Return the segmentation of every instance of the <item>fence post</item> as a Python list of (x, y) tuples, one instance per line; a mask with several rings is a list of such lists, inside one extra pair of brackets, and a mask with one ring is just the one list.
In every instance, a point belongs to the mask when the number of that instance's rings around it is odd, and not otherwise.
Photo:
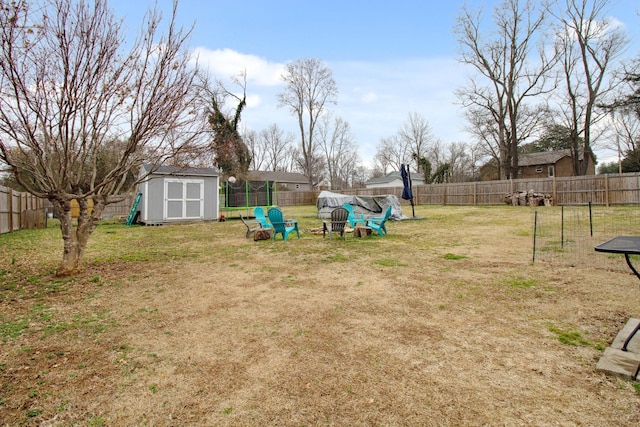
[(9, 215), (8, 220), (9, 232), (13, 232), (14, 225), (13, 222), (13, 189), (9, 187), (8, 196), (8, 213)]
[(19, 208), (18, 212), (19, 224), (19, 229), (23, 229), (24, 225), (22, 216), (22, 212), (26, 209), (25, 207), (27, 200), (24, 193), (19, 193)]
[(609, 178), (608, 180), (609, 174), (605, 174), (605, 206), (608, 207), (609, 207)]
[(473, 186), (473, 206), (476, 206), (477, 204), (477, 183), (478, 182), (474, 181)]

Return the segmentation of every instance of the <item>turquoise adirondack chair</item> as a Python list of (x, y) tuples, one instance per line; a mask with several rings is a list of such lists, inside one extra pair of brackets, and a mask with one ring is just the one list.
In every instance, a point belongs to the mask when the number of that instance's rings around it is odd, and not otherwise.
[(385, 225), (386, 222), (389, 218), (391, 214), (392, 208), (391, 204), (387, 208), (383, 217), (373, 217), (367, 220), (367, 226), (376, 231), (377, 231), (380, 236), (387, 234), (387, 231)]
[(365, 225), (366, 222), (364, 214), (356, 214), (352, 205), (348, 203), (347, 203), (342, 206), (342, 207), (346, 209), (349, 213), (348, 217), (348, 221), (352, 229), (356, 227), (354, 226), (358, 223)]
[(283, 240), (287, 241), (289, 233), (295, 231), (299, 239), (300, 237), (297, 220), (285, 220), (283, 212), (278, 207), (269, 209), (268, 213), (268, 217), (270, 222), (274, 229), (273, 240), (275, 240), (277, 234), (281, 234), (283, 236)]
[(266, 217), (265, 216), (264, 210), (263, 208), (258, 206), (254, 208), (254, 214), (255, 218), (260, 224), (262, 228), (272, 228), (272, 225), (268, 222)]

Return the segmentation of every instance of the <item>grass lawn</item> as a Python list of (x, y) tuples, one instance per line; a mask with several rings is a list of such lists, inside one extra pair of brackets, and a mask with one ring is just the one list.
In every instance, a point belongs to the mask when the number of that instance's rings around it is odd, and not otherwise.
[[(426, 219), (387, 223), (388, 236), (329, 240), (310, 231), (322, 226), (313, 206), (283, 208), (285, 214), (299, 219), (301, 239), (254, 242), (245, 238), (245, 226), (237, 221), (143, 227), (106, 222), (98, 227), (87, 247), (83, 276), (61, 280), (52, 276), (62, 255), (60, 229), (26, 230), (0, 236), (0, 425), (309, 426), (609, 425), (632, 426), (640, 424), (640, 384), (601, 374), (594, 368), (603, 351), (630, 317), (640, 317), (640, 281), (629, 273), (622, 257), (593, 252), (592, 245), (568, 263), (542, 256), (532, 264), (533, 212), (529, 207), (416, 207), (416, 215)], [(608, 211), (607, 218), (627, 217), (636, 210), (619, 208)], [(539, 208), (555, 213), (560, 208)]]

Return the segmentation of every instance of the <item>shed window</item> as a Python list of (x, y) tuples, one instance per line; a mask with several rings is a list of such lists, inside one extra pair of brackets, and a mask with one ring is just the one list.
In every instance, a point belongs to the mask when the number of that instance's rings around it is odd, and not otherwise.
[(543, 168), (540, 166), (536, 168), (536, 172), (538, 173), (542, 173)]
[(164, 210), (166, 219), (184, 219), (203, 218), (204, 214), (204, 180), (182, 179), (165, 179), (165, 203)]
[(555, 173), (555, 170), (553, 165), (550, 165), (548, 168), (548, 175), (549, 177), (553, 177)]

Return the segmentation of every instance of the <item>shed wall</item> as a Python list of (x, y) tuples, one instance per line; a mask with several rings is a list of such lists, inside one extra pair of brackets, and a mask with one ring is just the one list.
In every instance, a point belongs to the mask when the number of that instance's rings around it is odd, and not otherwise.
[[(191, 221), (204, 220), (218, 220), (219, 210), (218, 177), (192, 175), (188, 176), (180, 176), (152, 175), (149, 180), (139, 186), (139, 191), (143, 194), (141, 202), (138, 208), (140, 213), (139, 221), (146, 223), (157, 223)], [(202, 216), (193, 217), (193, 209), (187, 209), (191, 213), (189, 217), (176, 217), (175, 211), (168, 207), (167, 202), (168, 194), (166, 194), (167, 188), (167, 181), (174, 183), (202, 183)]]

